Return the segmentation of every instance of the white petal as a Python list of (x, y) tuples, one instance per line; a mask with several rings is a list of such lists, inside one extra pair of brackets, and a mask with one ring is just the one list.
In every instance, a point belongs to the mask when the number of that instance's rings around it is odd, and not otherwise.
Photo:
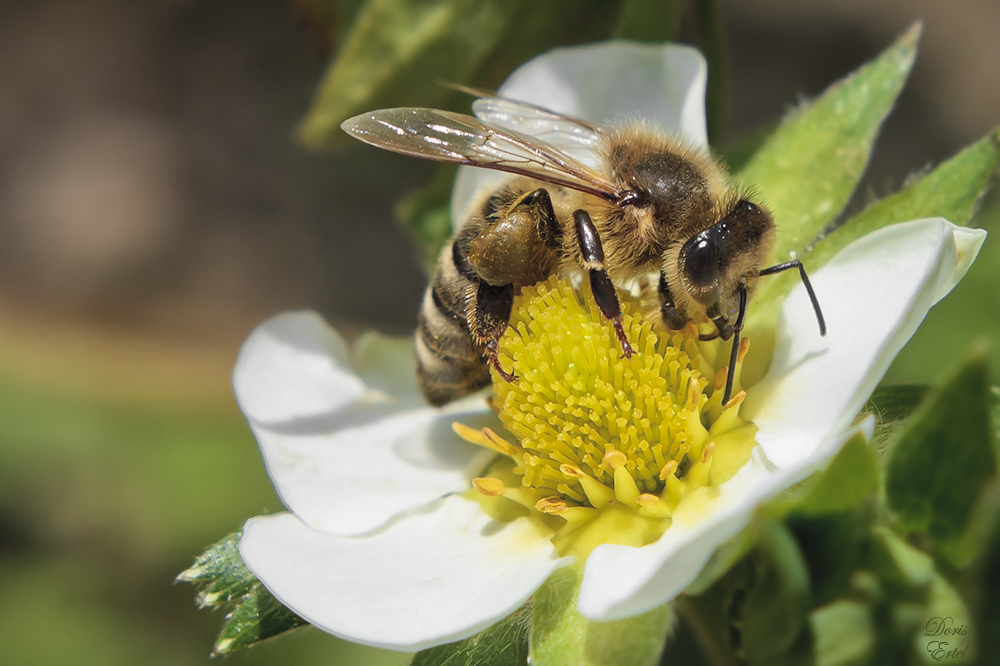
[[(599, 44), (557, 49), (531, 60), (513, 73), (499, 90), (502, 95), (541, 106), (600, 125), (638, 118), (644, 119), (694, 146), (707, 147), (707, 137), (704, 100), (707, 80), (707, 63), (696, 49), (680, 45), (657, 45), (620, 41), (612, 41)], [(493, 190), (509, 176), (484, 169), (461, 167), (452, 196), (453, 227), (460, 228), (480, 193)]]
[(346, 345), (340, 336), (313, 312), (295, 312), (279, 315), (258, 326), (242, 346), (233, 374), (234, 389), (241, 409), (248, 419), (258, 423), (280, 423), (340, 409), (361, 399), (366, 388), (350, 368)]
[(419, 404), (423, 402), (417, 383), (415, 369), (416, 365), (414, 340), (412, 336), (404, 338), (393, 338), (374, 332), (367, 332), (358, 337), (354, 345), (354, 360), (360, 377), (369, 389), (382, 392), (403, 401)]
[(415, 651), (465, 638), (496, 622), (522, 605), (554, 570), (567, 562), (559, 559), (547, 536), (526, 518), (502, 525), (489, 519), (475, 503), (460, 497), (449, 497), (428, 511), (407, 516), (379, 533), (362, 538), (337, 537), (310, 529), (288, 514), (252, 519), (245, 526), (239, 551), (247, 565), (277, 599), (317, 627), (352, 642), (401, 651)]
[(284, 505), (311, 526), (336, 534), (358, 534), (377, 528), (398, 513), (426, 504), (448, 493), (464, 491), (489, 460), (492, 454), (465, 443), (452, 432), (451, 423), (456, 420), (471, 426), (499, 425), (481, 397), (450, 404), (445, 410), (428, 407), (414, 394), (412, 352), (391, 341), (368, 337), (356, 350), (359, 368), (373, 387), (368, 386), (350, 369), (346, 348), (339, 336), (314, 313), (294, 313), (277, 317), (261, 325), (243, 346), (234, 373), (235, 393), (259, 444), (270, 477)]
[(577, 609), (592, 620), (609, 621), (640, 614), (666, 603), (684, 590), (695, 578), (718, 546), (736, 534), (748, 524), (758, 504), (779, 491), (799, 481), (826, 464), (828, 457), (858, 432), (869, 438), (875, 422), (870, 418), (863, 423), (840, 436), (824, 458), (811, 459), (795, 469), (779, 469), (767, 460), (760, 447), (755, 447), (750, 460), (733, 478), (716, 488), (704, 488), (698, 491), (701, 496), (693, 502), (687, 497), (674, 514), (672, 523), (659, 541), (641, 548), (603, 544), (595, 549), (587, 561)]
[(958, 227), (939, 217), (889, 226), (853, 242), (818, 272), (812, 281), (828, 323), (828, 335), (822, 339), (817, 332), (813, 311), (800, 284), (784, 302), (779, 320), (774, 358), (767, 376), (750, 391), (742, 413), (760, 427), (757, 439), (771, 461), (780, 467), (793, 467), (817, 452), (833, 434), (847, 428), (883, 376), (893, 358), (914, 333), (931, 306), (950, 291), (967, 270), (986, 237), (986, 231)]
[(382, 406), (369, 406), (334, 415), (327, 421), (316, 420), (283, 431), (251, 425), (260, 446), (269, 475), (284, 505), (310, 526), (334, 534), (347, 535), (360, 534), (377, 528), (398, 513), (423, 505), (449, 493), (465, 491), (493, 457), (491, 453), (468, 444), (454, 434), (450, 425), (456, 420), (472, 427), (499, 426), (484, 406), (472, 411), (461, 411), (453, 407), (445, 411), (425, 408), (400, 412)]

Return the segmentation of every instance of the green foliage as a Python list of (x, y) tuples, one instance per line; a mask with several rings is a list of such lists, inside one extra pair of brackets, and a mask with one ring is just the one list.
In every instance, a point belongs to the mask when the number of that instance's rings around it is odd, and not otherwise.
[(930, 393), (921, 407), (898, 434), (893, 444), (886, 472), (886, 492), (889, 503), (903, 530), (927, 537), (936, 545), (939, 554), (960, 565), (965, 554), (961, 543), (977, 500), (985, 483), (996, 474), (996, 462), (993, 444), (993, 429), (990, 418), (991, 409), (985, 351), (980, 349), (974, 352), (960, 368)]
[(670, 607), (665, 605), (642, 615), (622, 620), (602, 623), (591, 622), (576, 611), (576, 602), (582, 575), (577, 567), (566, 567), (556, 571), (535, 595), (530, 638), (530, 663), (534, 666), (559, 666), (565, 664), (575, 664), (581, 666), (649, 666), (658, 663), (666, 638), (672, 615)]
[(465, 640), (428, 649), (415, 654), (410, 666), (525, 666), (528, 658), (528, 641), (531, 624), (532, 609), (529, 604), (483, 631)]
[(876, 202), (844, 224), (830, 232), (809, 255), (811, 265), (821, 266), (852, 241), (893, 222), (932, 217), (943, 217), (959, 225), (968, 225), (975, 213), (1000, 158), (1000, 134), (995, 130), (987, 136), (958, 154), (924, 177), (917, 180), (898, 193)]
[(200, 587), (198, 598), (199, 606), (206, 607), (232, 609), (226, 617), (226, 621), (215, 645), (214, 654), (227, 654), (306, 624), (303, 620), (279, 603), (263, 586), (246, 567), (238, 553), (240, 532), (229, 535), (206, 550), (191, 567), (178, 576), (179, 581), (194, 583)]
[(600, 40), (612, 36), (659, 42), (676, 35), (681, 1), (619, 0), (611, 3), (598, 0), (550, 0), (535, 4), (522, 0), (365, 0), (358, 6), (346, 1), (341, 8), (331, 9), (331, 4), (314, 0), (305, 7), (331, 41), (336, 41), (347, 16), (354, 16), (307, 115), (299, 129), (300, 140), (312, 147), (326, 147), (346, 141), (339, 127), (344, 119), (372, 109), (399, 106), (448, 107), (456, 95), (440, 82), (471, 83), (495, 87), (513, 68), (535, 55), (556, 46)]
[(338, 126), (344, 119), (372, 108), (391, 106), (399, 95), (407, 96), (409, 106), (433, 106), (440, 103), (444, 93), (434, 80), (467, 81), (486, 56), (493, 50), (508, 28), (525, 10), (525, 3), (519, 0), (503, 2), (483, 2), (479, 0), (367, 0), (360, 9), (352, 29), (321, 85), (315, 102), (300, 130), (301, 139), (309, 145), (325, 145), (342, 137)]
[(839, 215), (853, 193), (864, 171), (881, 124), (891, 110), (912, 66), (916, 54), (919, 26), (909, 30), (881, 56), (830, 88), (816, 101), (793, 112), (768, 139), (737, 178), (757, 189), (772, 211), (781, 229), (773, 257), (783, 260), (792, 253), (801, 254), (824, 228)]

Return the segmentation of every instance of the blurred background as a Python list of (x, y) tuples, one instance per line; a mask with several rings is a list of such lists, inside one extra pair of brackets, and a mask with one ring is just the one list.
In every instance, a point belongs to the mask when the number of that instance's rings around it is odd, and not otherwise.
[[(401, 335), (412, 329), (426, 277), (411, 243), (393, 222), (398, 200), (431, 177), (430, 165), (356, 145), (323, 152), (308, 150), (293, 139), (336, 45), (318, 36), (303, 3), (253, 0), (40, 0), (30, 3), (0, 2), (0, 652), (6, 664), (206, 664), (223, 617), (195, 609), (193, 587), (172, 582), (196, 554), (253, 515), (281, 510), (230, 392), (229, 374), (241, 342), (259, 321), (284, 309), (313, 308), (350, 335), (370, 327)], [(926, 28), (914, 73), (885, 129), (854, 207), (899, 188), (907, 176), (945, 159), (1000, 125), (999, 4), (992, 0), (938, 1), (762, 0), (753, 3), (721, 2), (730, 90), (715, 136), (720, 146), (768, 123), (874, 56), (916, 19)], [(1000, 251), (992, 237), (965, 281), (936, 309), (890, 371), (888, 381), (931, 382), (979, 336), (1000, 337)], [(229, 663), (339, 664), (370, 653), (309, 629), (230, 657)], [(1000, 231), (1000, 204), (992, 196), (977, 219), (977, 226)], [(696, 41), (684, 16), (681, 37)], [(382, 654), (374, 659), (399, 664), (398, 655)], [(994, 377), (1000, 376), (1000, 355), (993, 351)]]

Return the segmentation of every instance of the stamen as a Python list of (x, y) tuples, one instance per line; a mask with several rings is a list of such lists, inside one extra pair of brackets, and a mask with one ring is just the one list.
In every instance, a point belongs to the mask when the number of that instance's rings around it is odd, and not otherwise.
[[(726, 481), (748, 460), (757, 429), (738, 415), (747, 392), (740, 390), (724, 405), (720, 403), (727, 376), (728, 344), (722, 341), (700, 342), (694, 324), (679, 332), (665, 331), (655, 318), (648, 317), (626, 293), (619, 294), (622, 306), (619, 330), (603, 316), (587, 288), (575, 291), (567, 280), (552, 279), (526, 288), (515, 298), (510, 324), (497, 348), (497, 358), (521, 379), (512, 383), (495, 376), (493, 405), (510, 436), (454, 424), (455, 432), (464, 439), (502, 455), (504, 472), (490, 471), (499, 477), (478, 478), (472, 483), (481, 496), (507, 498), (533, 512), (542, 524), (557, 531), (553, 542), (559, 552), (585, 558), (599, 543), (618, 543), (641, 546), (658, 538), (671, 524), (673, 512), (697, 489)], [(749, 339), (743, 338), (738, 350), (733, 384), (738, 385), (740, 368), (749, 348)], [(633, 354), (621, 355), (620, 333), (631, 342)]]

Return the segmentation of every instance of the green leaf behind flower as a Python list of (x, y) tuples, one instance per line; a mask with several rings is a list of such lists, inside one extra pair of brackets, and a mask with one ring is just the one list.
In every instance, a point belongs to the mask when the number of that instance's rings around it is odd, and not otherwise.
[(415, 655), (410, 666), (523, 666), (527, 663), (528, 653), (528, 641), (531, 624), (532, 609), (530, 604), (517, 610), (511, 615), (468, 639), (424, 650)]
[(809, 255), (811, 265), (821, 266), (853, 240), (892, 223), (930, 217), (943, 217), (959, 225), (968, 225), (974, 214), (1000, 159), (1000, 131), (994, 131), (941, 165), (929, 174), (897, 193), (873, 204), (843, 225), (830, 232)]
[(530, 663), (534, 666), (561, 666), (567, 664), (582, 666), (652, 666), (657, 663), (663, 650), (671, 620), (672, 612), (668, 604), (641, 615), (621, 620), (601, 623), (591, 622), (575, 610), (582, 574), (576, 566), (558, 569), (535, 594), (530, 643)]
[(979, 348), (944, 381), (933, 389), (919, 409), (899, 432), (893, 444), (886, 472), (886, 491), (889, 505), (896, 515), (901, 529), (926, 535), (938, 546), (939, 553), (955, 564), (961, 564), (965, 554), (961, 543), (974, 508), (984, 485), (997, 469), (990, 416), (992, 408), (987, 377), (986, 350)]
[(524, 15), (526, 3), (521, 0), (367, 0), (360, 9), (351, 30), (326, 75), (307, 117), (299, 130), (302, 141), (313, 147), (327, 146), (344, 138), (339, 126), (344, 119), (374, 108), (393, 106), (396, 100), (403, 99), (408, 106), (438, 106), (449, 92), (436, 83), (441, 80), (463, 82), (481, 65), (514, 21)]
[(915, 57), (920, 28), (916, 26), (907, 31), (881, 56), (830, 88), (814, 102), (793, 112), (770, 137), (738, 176), (738, 180), (757, 189), (774, 214), (779, 230), (778, 238), (773, 257), (783, 261), (793, 252), (801, 254), (823, 229), (838, 216), (852, 195), (866, 167), (874, 142), (882, 123), (890, 111), (910, 71)]
[(203, 607), (231, 609), (214, 648), (214, 654), (227, 654), (303, 625), (307, 623), (278, 602), (249, 571), (239, 555), (238, 548), (241, 532), (231, 534), (207, 549), (190, 568), (179, 575), (177, 580), (197, 584), (200, 589), (197, 602)]

